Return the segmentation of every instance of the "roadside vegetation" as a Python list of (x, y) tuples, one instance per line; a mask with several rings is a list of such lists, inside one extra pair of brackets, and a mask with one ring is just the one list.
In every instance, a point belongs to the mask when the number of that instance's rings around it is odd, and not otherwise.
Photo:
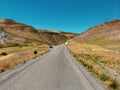
[[(0, 48), (0, 72), (3, 72), (9, 69), (11, 69), (20, 64), (25, 63), (29, 60), (30, 60), (36, 57), (37, 56), (39, 56), (47, 52), (48, 52), (48, 48), (47, 47), (49, 46), (45, 45), (39, 45), (41, 46), (33, 45), (26, 45), (28, 46), (24, 45), (26, 46), (22, 45), (23, 46), (19, 45), (21, 46), (16, 45), (18, 46), (15, 45), (14, 47), (8, 47)], [(37, 55), (34, 55), (34, 50), (37, 50), (38, 54), (37, 52)]]
[(89, 42), (91, 41), (86, 42), (86, 43), (100, 46), (107, 49), (118, 51), (120, 51), (120, 40), (108, 40), (110, 41), (104, 40), (99, 40), (101, 41), (97, 41)]
[(82, 63), (85, 68), (90, 72), (91, 72), (91, 74), (95, 76), (100, 80), (102, 81), (106, 88), (106, 89), (111, 90), (120, 90), (120, 65), (119, 67), (120, 63), (120, 52), (116, 50), (111, 50), (95, 45), (83, 43), (71, 43), (67, 45), (68, 47), (68, 48), (77, 60)]

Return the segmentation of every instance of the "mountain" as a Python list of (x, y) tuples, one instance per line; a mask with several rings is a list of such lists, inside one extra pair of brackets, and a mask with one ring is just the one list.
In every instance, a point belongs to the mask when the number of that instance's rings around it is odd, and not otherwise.
[(57, 44), (58, 42), (58, 44), (63, 43), (72, 38), (76, 36), (77, 34), (72, 33), (62, 32), (56, 31), (58, 32), (54, 31), (50, 31), (46, 30), (48, 31), (44, 30), (43, 31), (41, 30), (38, 31), (40, 36), (42, 39), (42, 41), (46, 41), (48, 43), (53, 43)]
[(74, 38), (69, 41), (69, 42), (73, 43), (71, 42), (83, 42), (91, 44), (99, 45), (107, 48), (114, 49), (116, 48), (117, 49), (119, 48), (120, 50), (120, 20), (112, 20), (114, 21), (106, 22), (91, 28), (85, 32), (84, 32), (78, 36)]
[(0, 19), (0, 44), (11, 44), (9, 45), (14, 44), (29, 44), (33, 43), (40, 44), (58, 44), (66, 42), (67, 40), (72, 38), (76, 36), (77, 34), (68, 33), (68, 34), (64, 32), (46, 31), (48, 30), (38, 30), (31, 26), (16, 22), (16, 21), (9, 19)]

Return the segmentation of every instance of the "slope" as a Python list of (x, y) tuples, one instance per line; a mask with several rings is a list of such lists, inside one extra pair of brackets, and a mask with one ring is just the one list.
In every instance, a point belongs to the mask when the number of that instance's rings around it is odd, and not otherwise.
[[(64, 35), (61, 31), (60, 33), (47, 31), (43, 30), (38, 30), (31, 26), (16, 22), (16, 21), (9, 19), (0, 19), (0, 43), (9, 44), (9, 45), (16, 44), (33, 44), (31, 43), (38, 44), (58, 44), (66, 42), (69, 39), (73, 37), (67, 37), (67, 35)], [(73, 35), (76, 36), (76, 34)], [(71, 34), (72, 36), (72, 33)]]
[(85, 42), (91, 44), (99, 45), (107, 48), (114, 49), (119, 49), (120, 47), (120, 20), (115, 20), (108, 22), (107, 22), (96, 26), (92, 28), (91, 28), (77, 37), (69, 41), (74, 42)]
[(103, 82), (105, 87), (106, 87), (106, 90), (120, 90), (120, 55), (120, 20), (112, 20), (114, 21), (107, 22), (96, 26), (92, 28), (91, 28), (85, 32), (78, 36), (72, 39), (67, 42), (66, 41), (66, 46), (67, 44), (69, 50), (73, 53), (74, 57), (90, 72), (96, 77)]

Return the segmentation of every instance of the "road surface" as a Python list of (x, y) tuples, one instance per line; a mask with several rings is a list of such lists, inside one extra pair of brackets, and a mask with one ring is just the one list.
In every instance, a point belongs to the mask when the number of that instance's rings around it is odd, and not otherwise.
[[(88, 72), (84, 69), (80, 63), (76, 62), (76, 61), (64, 45), (60, 45), (55, 47), (48, 53), (46, 54), (41, 58), (41, 57), (36, 58), (38, 59), (36, 60), (31, 60), (32, 63), (28, 63), (31, 65), (22, 66), (1, 76), (0, 83), (0, 90), (105, 90), (97, 80), (90, 76)], [(32, 62), (35, 61), (34, 63)]]

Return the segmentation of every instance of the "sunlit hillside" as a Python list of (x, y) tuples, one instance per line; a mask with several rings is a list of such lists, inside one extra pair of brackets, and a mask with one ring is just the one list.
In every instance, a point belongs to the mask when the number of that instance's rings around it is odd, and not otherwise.
[(16, 22), (16, 21), (9, 19), (0, 19), (0, 44), (4, 44), (3, 43), (9, 46), (11, 46), (15, 44), (15, 45), (17, 44), (18, 46), (18, 44), (22, 45), (29, 44), (54, 44), (52, 45), (56, 44), (55, 45), (66, 42), (67, 40), (72, 38), (76, 36), (77, 34), (68, 33), (72, 35), (72, 37), (67, 36), (69, 35), (64, 35), (64, 33), (60, 32), (59, 33), (55, 32), (53, 32), (42, 30), (38, 30), (31, 26)]
[(94, 27), (90, 29), (78, 36), (66, 42), (66, 44), (68, 48), (73, 54), (76, 59), (85, 66), (87, 70), (93, 74), (104, 83), (105, 87), (109, 90), (119, 90), (120, 86), (120, 51), (120, 20), (115, 20), (110, 22), (104, 23), (102, 24)]
[(71, 40), (71, 42), (85, 42), (89, 44), (99, 45), (104, 47), (107, 48), (111, 49), (120, 50), (120, 20), (112, 20), (114, 21), (106, 22), (91, 28), (77, 37)]

